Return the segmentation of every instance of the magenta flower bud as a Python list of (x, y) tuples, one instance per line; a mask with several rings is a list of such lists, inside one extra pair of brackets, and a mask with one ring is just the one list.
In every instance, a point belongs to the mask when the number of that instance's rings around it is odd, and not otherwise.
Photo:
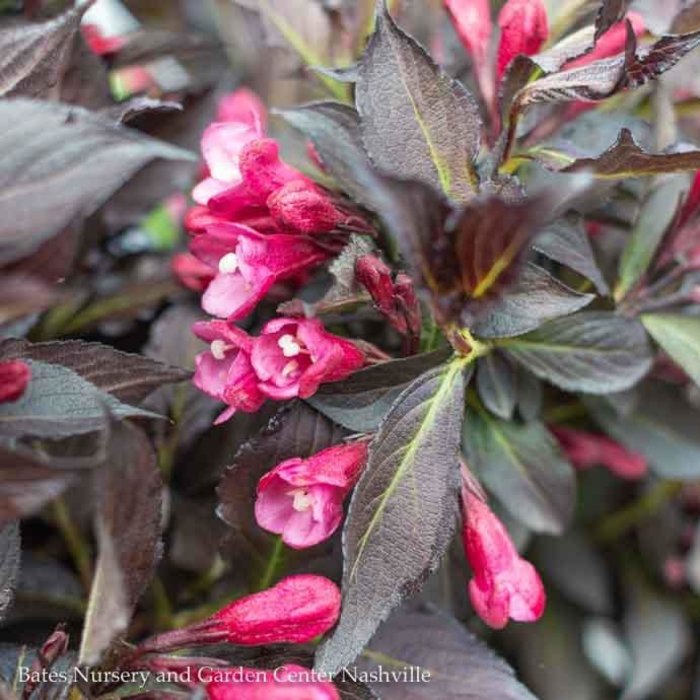
[(491, 17), (490, 4), (488, 0), (444, 0), (444, 4), (449, 14), (453, 25), (464, 47), (471, 57), (477, 71), (482, 70), (487, 60), (489, 49), (489, 45), (493, 29)]
[(277, 190), (290, 182), (307, 179), (296, 169), (288, 165), (280, 158), (278, 141), (270, 138), (263, 138), (248, 143), (242, 150), (240, 157), (240, 168), (246, 188), (251, 198), (258, 202), (263, 203)]
[(205, 679), (204, 686), (209, 700), (341, 700), (337, 689), (330, 681), (318, 679), (310, 669), (294, 665), (285, 665), (273, 671), (262, 671), (258, 669), (235, 668), (230, 670), (232, 680), (216, 680), (216, 678), (226, 678), (226, 669), (215, 669), (211, 674), (213, 678), (209, 683)]
[(465, 553), (473, 572), (473, 576), (468, 587), (471, 602), (477, 614), (486, 624), (495, 629), (503, 628), (510, 619), (523, 622), (535, 621), (541, 617), (545, 609), (546, 597), (543, 585), (538, 573), (531, 563), (520, 557), (505, 527), (484, 501), (465, 485), (462, 494), (463, 511), (464, 515), (463, 538)]
[(269, 589), (243, 597), (229, 604), (210, 617), (189, 627), (164, 633), (145, 641), (137, 650), (138, 655), (184, 648), (225, 643), (248, 646), (288, 643), (306, 643), (330, 630), (336, 623), (340, 612), (341, 594), (334, 582), (322, 576), (303, 574), (287, 577)]
[(417, 337), (420, 336), (422, 325), (422, 316), (419, 302), (415, 292), (415, 286), (412, 279), (404, 273), (399, 273), (396, 278), (395, 285), (395, 293), (398, 307), (406, 320), (407, 329), (410, 335)]
[(508, 0), (499, 13), (498, 22), (501, 32), (497, 58), (497, 75), (499, 79), (503, 76), (512, 61), (519, 55), (535, 55), (541, 48), (549, 35), (549, 28), (546, 7), (541, 0)]
[(31, 371), (28, 365), (24, 362), (17, 360), (12, 361), (0, 362), (0, 403), (15, 401), (19, 399), (24, 393), (30, 380), (31, 375)]
[(313, 546), (329, 538), (341, 524), (343, 517), (343, 502), (355, 484), (367, 460), (368, 448), (366, 440), (331, 447), (317, 453), (306, 459), (294, 458), (284, 461), (262, 477), (258, 485), (255, 507), (256, 520), (261, 527), (270, 532), (281, 535), (284, 543), (297, 550)]
[(221, 98), (218, 104), (216, 122), (232, 122), (241, 123), (249, 126), (261, 134), (265, 132), (267, 119), (267, 109), (257, 94), (247, 88), (240, 88)]
[(286, 184), (271, 195), (267, 202), (271, 215), (281, 228), (304, 234), (327, 233), (333, 230), (347, 218), (334, 204), (330, 196), (313, 183), (307, 180), (296, 180)]
[(641, 478), (646, 474), (648, 467), (647, 459), (642, 455), (628, 450), (618, 443), (606, 436), (561, 426), (550, 426), (551, 431), (557, 439), (566, 455), (575, 467), (582, 470), (598, 465), (606, 467), (613, 473), (621, 478), (634, 480)]
[(365, 255), (357, 259), (355, 266), (355, 274), (358, 281), (366, 288), (380, 312), (389, 317), (395, 316), (395, 300), (394, 285), (390, 268), (379, 258), (373, 255)]

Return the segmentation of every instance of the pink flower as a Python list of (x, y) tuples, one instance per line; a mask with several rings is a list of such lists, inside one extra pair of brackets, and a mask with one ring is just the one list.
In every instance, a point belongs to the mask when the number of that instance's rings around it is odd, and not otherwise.
[(267, 109), (257, 94), (247, 88), (241, 88), (222, 97), (218, 104), (216, 122), (234, 122), (248, 125), (261, 133), (265, 132), (267, 124)]
[(204, 132), (201, 143), (202, 153), (208, 168), (209, 176), (196, 186), (192, 195), (197, 204), (205, 205), (215, 196), (224, 192), (241, 183), (243, 179), (240, 167), (240, 158), (245, 147), (263, 136), (260, 126), (237, 122), (218, 122), (210, 125)]
[(306, 643), (325, 633), (336, 624), (340, 611), (341, 596), (338, 588), (334, 582), (322, 576), (304, 574), (287, 577), (271, 588), (236, 600), (206, 619), (188, 627), (161, 634), (151, 638), (139, 646), (139, 653), (163, 652), (184, 647), (226, 643), (245, 646), (251, 646), (286, 643)]
[(30, 367), (24, 362), (17, 360), (12, 361), (0, 362), (0, 403), (15, 401), (22, 397), (30, 380), (31, 372)]
[(511, 62), (519, 55), (535, 55), (541, 48), (549, 35), (549, 28), (546, 8), (541, 0), (508, 0), (501, 10), (498, 17), (498, 24), (501, 30), (501, 35), (497, 59), (497, 73), (498, 79), (502, 78)]
[(314, 394), (322, 383), (337, 381), (346, 377), (364, 364), (364, 354), (351, 342), (328, 333), (318, 319), (303, 319), (277, 318), (267, 323), (261, 334), (253, 343), (250, 359), (259, 381), (259, 389), (270, 398), (281, 400), (296, 397), (307, 398)]
[(277, 282), (293, 277), (328, 259), (328, 252), (318, 247), (310, 238), (280, 234), (263, 235), (252, 229), (235, 223), (209, 225), (206, 232), (195, 237), (190, 245), (191, 252), (200, 260), (210, 266), (214, 274), (214, 279), (208, 286), (202, 298), (202, 309), (215, 316), (235, 320), (246, 317)]
[(463, 541), (466, 555), (473, 572), (473, 577), (469, 583), (469, 595), (475, 611), (486, 624), (495, 629), (503, 628), (510, 619), (523, 622), (536, 621), (543, 614), (546, 602), (545, 591), (538, 573), (532, 564), (520, 557), (505, 527), (482, 499), (465, 486), (462, 493), (463, 510), (464, 514)]
[(628, 450), (618, 443), (606, 436), (565, 427), (551, 425), (550, 429), (557, 439), (572, 464), (579, 469), (586, 469), (598, 465), (604, 466), (619, 477), (632, 480), (641, 478), (646, 474), (648, 466), (646, 458), (642, 455)]
[(196, 367), (193, 382), (203, 392), (229, 405), (228, 409), (217, 418), (216, 423), (224, 422), (238, 410), (246, 412), (256, 412), (266, 400), (266, 396), (260, 391), (258, 379), (253, 370), (250, 358), (253, 339), (242, 330), (224, 321), (215, 320), (207, 322), (196, 322), (192, 328), (196, 336), (210, 344), (210, 349), (199, 354), (195, 361)]
[(477, 70), (485, 64), (487, 60), (493, 27), (489, 0), (443, 0), (455, 29), (463, 45), (472, 58)]
[(262, 477), (258, 485), (255, 507), (256, 520), (261, 527), (282, 537), (283, 542), (292, 548), (301, 549), (313, 546), (329, 538), (341, 524), (343, 516), (343, 501), (355, 484), (367, 459), (368, 448), (366, 440), (331, 447), (317, 453), (306, 459), (294, 458), (284, 461)]
[(583, 66), (602, 59), (609, 58), (621, 53), (625, 50), (627, 33), (626, 26), (626, 19), (631, 23), (635, 36), (640, 37), (645, 31), (645, 25), (643, 17), (634, 11), (629, 11), (625, 19), (614, 24), (600, 37), (591, 51), (566, 63), (564, 70), (569, 70)]
[[(235, 681), (204, 680), (204, 685), (209, 700), (340, 700), (339, 694), (335, 686), (329, 681), (316, 679), (312, 671), (303, 667), (294, 665), (285, 665), (273, 671), (239, 668), (231, 669), (232, 677), (242, 676), (243, 680)], [(226, 669), (211, 669), (211, 676), (216, 680)]]
[(215, 274), (210, 266), (202, 262), (192, 255), (188, 253), (180, 253), (173, 256), (171, 263), (171, 270), (178, 280), (186, 287), (194, 291), (204, 291), (214, 278)]

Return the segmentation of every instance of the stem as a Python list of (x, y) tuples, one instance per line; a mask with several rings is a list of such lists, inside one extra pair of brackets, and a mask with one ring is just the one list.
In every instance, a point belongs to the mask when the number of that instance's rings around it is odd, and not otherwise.
[(620, 537), (637, 525), (649, 518), (662, 508), (665, 504), (679, 492), (682, 487), (681, 483), (669, 481), (661, 481), (631, 504), (603, 519), (596, 531), (596, 539), (604, 543), (612, 541)]
[(78, 572), (85, 591), (89, 593), (92, 583), (92, 570), (90, 549), (87, 543), (71, 518), (70, 513), (63, 498), (58, 496), (53, 502), (52, 508), (55, 521), (61, 533)]
[(282, 561), (282, 555), (284, 547), (281, 537), (277, 537), (272, 548), (272, 550), (265, 569), (258, 583), (256, 590), (260, 591), (269, 588), (271, 585)]

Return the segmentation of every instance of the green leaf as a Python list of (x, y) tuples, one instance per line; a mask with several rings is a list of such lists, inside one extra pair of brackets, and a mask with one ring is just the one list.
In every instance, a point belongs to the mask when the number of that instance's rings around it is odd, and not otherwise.
[(620, 413), (605, 399), (588, 399), (587, 403), (593, 417), (603, 430), (630, 450), (639, 452), (647, 458), (653, 471), (659, 476), (666, 479), (693, 480), (700, 478), (700, 436), (698, 432), (700, 413), (684, 399), (676, 387), (655, 382), (646, 382), (639, 390), (634, 409), (628, 413)]
[(413, 382), (399, 397), (383, 422), (371, 446), (369, 460), (353, 496), (344, 528), (343, 606), (340, 621), (331, 638), (324, 643), (317, 654), (316, 668), (334, 674), (355, 659), (380, 624), (405, 596), (418, 590), (428, 574), (436, 568), (451, 539), (457, 519), (459, 483), (459, 441), (464, 412), (464, 359), (427, 372)]
[(653, 338), (673, 360), (679, 364), (696, 383), (700, 385), (700, 318), (675, 314), (646, 314), (641, 317), (642, 322)]
[(643, 327), (639, 321), (623, 318), (607, 312), (584, 312), (549, 322), (533, 332), (514, 338), (498, 340), (497, 344), (526, 368), (541, 378), (567, 390), (599, 394), (618, 392), (629, 388), (639, 381), (650, 369), (652, 360), (650, 347)]
[(480, 147), (482, 125), (477, 103), (469, 92), (440, 69), (420, 45), (397, 26), (382, 2), (378, 11), (376, 29), (361, 60), (356, 91), (356, 105), (361, 118), (363, 139), (372, 160), (380, 169), (403, 178), (420, 180), (440, 189), (453, 200), (463, 201), (473, 195), (478, 181), (473, 164)]
[(522, 425), (497, 419), (480, 408), (468, 412), (463, 431), (463, 444), (468, 462), (487, 486), (503, 503), (514, 517), (533, 531), (561, 534), (571, 519), (575, 502), (575, 481), (573, 469), (562, 455), (556, 441), (541, 422), (533, 421)]
[(0, 432), (3, 436), (16, 437), (27, 435), (38, 437), (59, 438), (104, 429), (107, 410), (119, 417), (159, 417), (152, 413), (123, 403), (109, 394), (104, 392), (72, 370), (62, 366), (28, 360), (31, 371), (31, 379), (23, 396), (18, 401), (0, 404)]
[(648, 269), (665, 234), (675, 217), (682, 197), (687, 192), (689, 183), (686, 177), (676, 176), (662, 182), (649, 193), (639, 211), (636, 222), (622, 254), (619, 265), (619, 279), (615, 289), (615, 298), (620, 301), (634, 286)]
[(451, 354), (449, 348), (411, 357), (384, 362), (353, 373), (350, 378), (340, 382), (335, 382), (322, 386), (314, 396), (307, 400), (313, 407), (338, 424), (356, 432), (371, 432), (376, 430), (396, 399), (408, 386), (414, 380), (429, 369), (445, 362)]

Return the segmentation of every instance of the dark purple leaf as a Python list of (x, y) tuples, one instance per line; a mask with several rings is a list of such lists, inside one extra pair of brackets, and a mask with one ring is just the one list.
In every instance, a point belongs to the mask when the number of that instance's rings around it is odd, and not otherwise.
[[(318, 650), (315, 666), (321, 671), (335, 673), (355, 659), (372, 636), (379, 625), (404, 597), (420, 589), (428, 574), (435, 570), (451, 539), (457, 517), (459, 482), (459, 440), (464, 411), (464, 364), (457, 361), (439, 368), (430, 370), (414, 381), (398, 398), (382, 423), (371, 445), (368, 463), (354, 492), (344, 527), (343, 544), (344, 554), (343, 603), (340, 621), (333, 634)], [(405, 546), (407, 533), (411, 533), (409, 546)]]
[(511, 667), (454, 619), (428, 607), (410, 610), (399, 610), (381, 627), (369, 646), (368, 656), (359, 662), (359, 670), (369, 672), (378, 670), (404, 672), (411, 667), (430, 673), (430, 680), (426, 682), (388, 682), (374, 683), (373, 687), (383, 700), (516, 700), (536, 700), (529, 690), (517, 680)]
[(524, 424), (500, 420), (490, 415), (483, 408), (468, 412), (464, 426), (463, 441), (468, 462), (488, 488), (501, 500), (513, 517), (534, 531), (562, 534), (573, 515), (576, 485), (573, 470), (561, 453), (556, 441), (541, 423), (534, 421)]
[(420, 45), (397, 26), (382, 1), (379, 6), (376, 29), (361, 60), (356, 88), (356, 101), (361, 120), (362, 137), (371, 159), (380, 170), (404, 178), (422, 181), (442, 191), (453, 200), (464, 201), (474, 194), (477, 183), (474, 162), (480, 146), (482, 126), (477, 103), (467, 90), (441, 71)]
[(614, 24), (623, 19), (632, 0), (602, 0), (595, 21), (595, 39), (596, 41)]
[(121, 401), (137, 404), (155, 389), (167, 384), (183, 381), (190, 377), (189, 371), (164, 364), (156, 360), (140, 355), (122, 352), (107, 345), (76, 340), (38, 343), (32, 344), (27, 341), (11, 339), (0, 343), (0, 360), (15, 359), (27, 359), (64, 367), (73, 371), (102, 391), (110, 394)]
[(323, 386), (308, 402), (316, 409), (340, 425), (357, 432), (370, 432), (376, 430), (398, 396), (419, 376), (428, 370), (446, 361), (452, 350), (446, 349), (403, 359), (391, 360), (356, 372), (348, 379)]
[(617, 142), (602, 154), (596, 157), (578, 159), (563, 169), (563, 172), (593, 172), (597, 178), (621, 179), (649, 175), (700, 170), (700, 151), (693, 150), (670, 153), (647, 153), (637, 144), (629, 129), (623, 129), (619, 134)]
[(562, 218), (548, 227), (536, 237), (533, 246), (536, 250), (552, 260), (569, 268), (590, 280), (595, 286), (599, 293), (605, 294), (609, 293), (609, 288), (596, 262), (588, 236), (583, 226), (582, 220), (575, 218)]
[(186, 159), (192, 157), (187, 152), (121, 127), (114, 126), (109, 120), (76, 107), (21, 99), (0, 102), (0, 150), (3, 154), (0, 170), (0, 261), (11, 261), (29, 254), (43, 242), (60, 232), (73, 221), (90, 214), (144, 165), (155, 158)]
[(79, 663), (91, 665), (96, 664), (115, 638), (126, 630), (135, 605), (153, 576), (161, 552), (160, 529), (163, 485), (154, 450), (145, 434), (139, 429), (125, 422), (111, 421), (107, 463), (96, 473), (95, 492), (97, 501), (96, 520), (96, 535), (99, 554), (82, 635)]
[(491, 305), (472, 326), (473, 332), (480, 337), (491, 338), (517, 336), (535, 329), (550, 320), (573, 313), (588, 305), (595, 297), (591, 294), (582, 294), (574, 291), (540, 267), (531, 263), (526, 263), (513, 286), (505, 291), (501, 299)]
[(516, 388), (516, 375), (512, 366), (498, 353), (493, 352), (478, 361), (476, 375), (476, 388), (483, 403), (494, 415), (507, 420), (511, 419), (514, 411), (517, 399)]
[(29, 435), (37, 437), (58, 438), (104, 430), (107, 409), (120, 417), (159, 417), (154, 414), (121, 402), (109, 394), (99, 390), (96, 386), (71, 369), (60, 365), (28, 360), (31, 371), (31, 379), (23, 396), (14, 402), (0, 403), (0, 433), (5, 437), (19, 437)]
[(541, 378), (567, 390), (598, 394), (619, 392), (629, 388), (641, 380), (651, 367), (651, 349), (643, 326), (639, 321), (625, 318), (604, 312), (584, 312), (552, 321), (525, 335), (497, 341), (498, 345), (530, 371)]
[(82, 6), (68, 11), (52, 20), (38, 23), (30, 22), (7, 23), (0, 31), (0, 95), (6, 97), (20, 96), (35, 97), (47, 97), (58, 94), (59, 84), (69, 61), (75, 36), (86, 7)]
[(19, 571), (20, 561), (20, 536), (18, 523), (14, 522), (6, 525), (0, 530), (0, 618), (12, 601), (14, 585)]
[(4, 445), (0, 445), (0, 527), (13, 520), (25, 517), (38, 511), (47, 503), (62, 493), (76, 477), (76, 472), (68, 467), (56, 468), (45, 458), (24, 448), (11, 449)]

